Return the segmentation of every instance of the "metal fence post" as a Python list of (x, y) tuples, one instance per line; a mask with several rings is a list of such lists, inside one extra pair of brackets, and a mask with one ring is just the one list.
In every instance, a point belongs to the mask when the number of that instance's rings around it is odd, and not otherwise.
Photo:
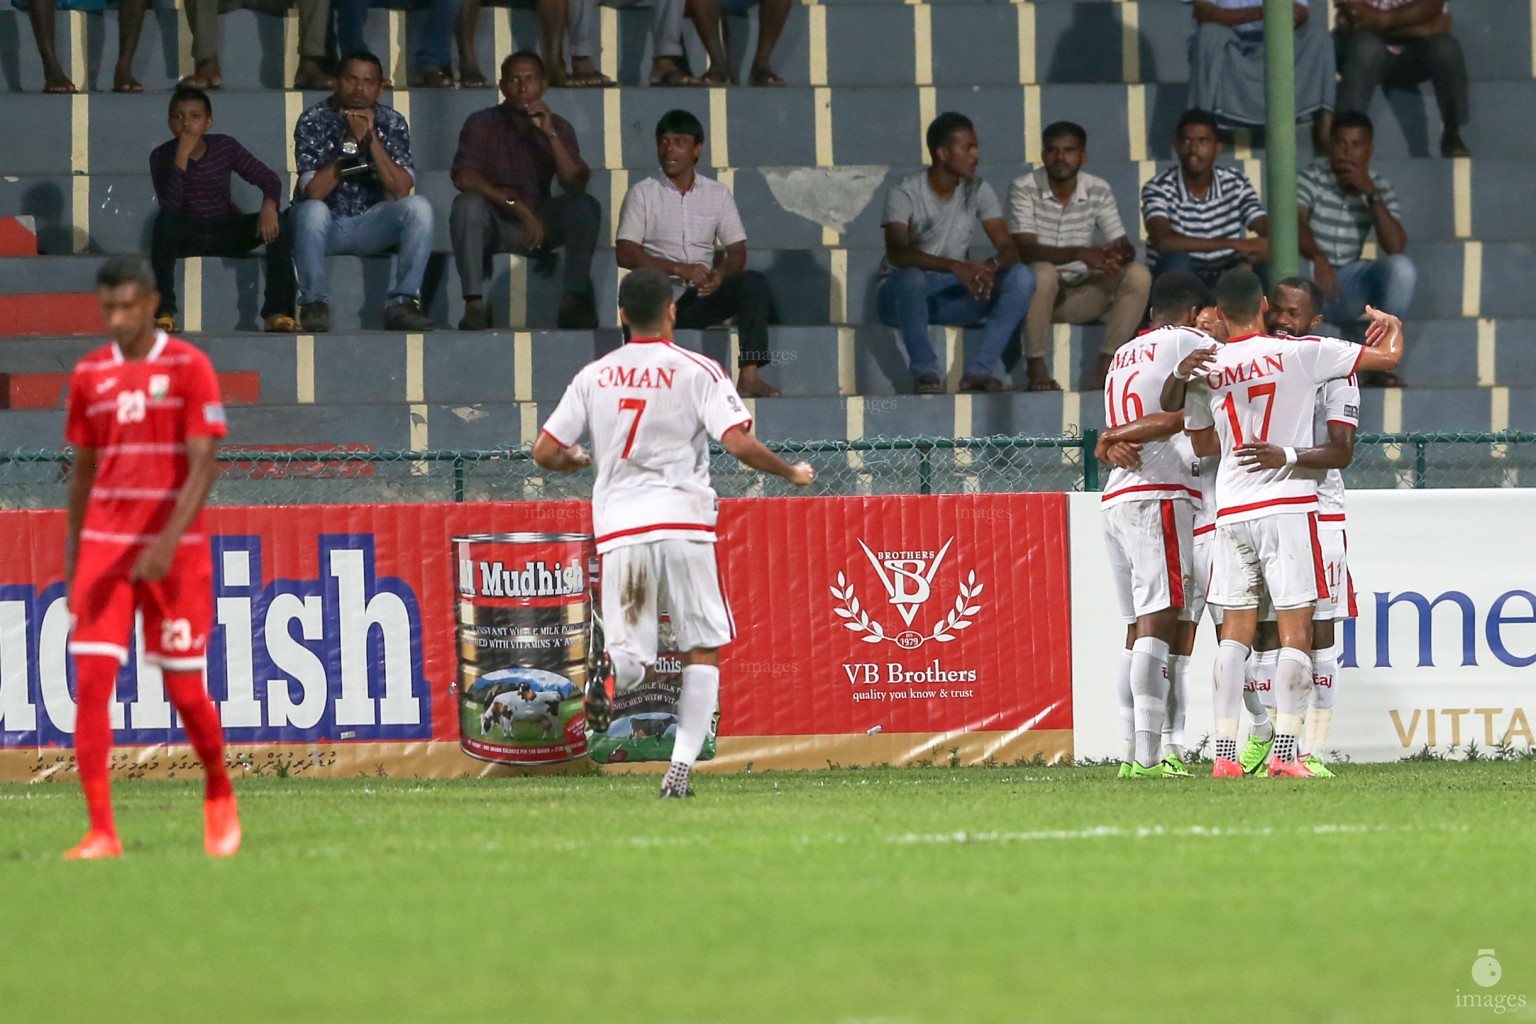
[(1093, 428), (1083, 430), (1084, 435), (1080, 443), (1080, 448), (1082, 455), (1082, 462), (1084, 490), (1090, 492), (1100, 491), (1099, 470), (1099, 463), (1094, 453), (1096, 448), (1099, 431)]
[(1417, 439), (1414, 443), (1415, 455), (1413, 488), (1422, 489), (1426, 487), (1427, 454), (1427, 441)]

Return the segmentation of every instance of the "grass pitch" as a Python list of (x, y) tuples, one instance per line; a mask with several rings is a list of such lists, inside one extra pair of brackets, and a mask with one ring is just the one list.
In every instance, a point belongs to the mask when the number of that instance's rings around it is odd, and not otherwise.
[[(1117, 781), (1106, 768), (1036, 767), (830, 771), (698, 777), (697, 800), (658, 802), (653, 776), (472, 781), (251, 779), (239, 782), (247, 845), (234, 861), (208, 861), (200, 851), (199, 788), (189, 783), (124, 782), (115, 788), (126, 855), (119, 861), (68, 865), (57, 858), (83, 832), (84, 811), (75, 785), (0, 786), (0, 917), (5, 923), (0, 1019), (19, 1022), (432, 1021), (905, 1024), (948, 1022), (1231, 1020), (1457, 1022), (1494, 1014), (1456, 1006), (1459, 993), (1526, 995), (1526, 1008), (1502, 1019), (1536, 1017), (1536, 937), (1531, 926), (1536, 778), (1529, 763), (1348, 765), (1336, 781)], [(1470, 974), (1479, 950), (1492, 948), (1504, 968), (1497, 988), (1479, 989)]]

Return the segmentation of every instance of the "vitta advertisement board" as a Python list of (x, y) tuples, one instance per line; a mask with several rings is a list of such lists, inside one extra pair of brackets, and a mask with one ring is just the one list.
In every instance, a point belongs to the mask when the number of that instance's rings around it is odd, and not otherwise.
[[(1342, 630), (1339, 690), (1329, 749), (1354, 761), (1394, 761), (1429, 746), (1443, 753), (1472, 743), (1483, 752), (1504, 743), (1522, 751), (1532, 746), (1536, 714), (1536, 562), (1525, 539), (1536, 516), (1536, 492), (1514, 490), (1351, 491), (1348, 497), (1348, 557), (1360, 615)], [(1119, 758), (1122, 745), (1114, 682), (1123, 635), (1102, 537), (1098, 495), (1070, 495), (1073, 612), (1074, 748), (1078, 757)], [(1187, 733), (1192, 745), (1212, 732), (1210, 672), (1215, 648), (1214, 626), (1202, 622), (1192, 668)]]

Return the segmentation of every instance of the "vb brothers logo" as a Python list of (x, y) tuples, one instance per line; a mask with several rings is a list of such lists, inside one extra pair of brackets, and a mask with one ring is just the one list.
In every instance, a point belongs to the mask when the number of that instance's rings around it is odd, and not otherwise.
[[(1488, 992), (1489, 991), (1464, 993), (1458, 988), (1455, 1001), (1456, 1008), (1469, 1008), (1490, 1009), (1498, 1015), (1523, 1009), (1527, 1004), (1526, 995)], [(1493, 949), (1479, 949), (1471, 970), (1472, 979), (1480, 988), (1487, 990), (1496, 987), (1502, 979), (1502, 968)]]
[(867, 556), (905, 628), (892, 633), (864, 607), (855, 593), (854, 585), (841, 570), (830, 592), (839, 603), (832, 611), (843, 620), (844, 629), (863, 634), (862, 642), (873, 644), (889, 641), (906, 650), (915, 649), (930, 641), (945, 643), (953, 641), (958, 633), (970, 627), (981, 606), (974, 602), (985, 586), (977, 581), (975, 570), (970, 570), (961, 584), (952, 608), (934, 623), (927, 634), (911, 628), (918, 613), (933, 595), (932, 583), (953, 542), (952, 537), (937, 551), (873, 551), (861, 539), (858, 544)]

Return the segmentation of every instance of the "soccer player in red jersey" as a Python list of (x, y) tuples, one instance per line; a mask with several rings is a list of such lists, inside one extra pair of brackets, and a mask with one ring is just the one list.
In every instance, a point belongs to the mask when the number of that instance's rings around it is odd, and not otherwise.
[(228, 432), (216, 377), (208, 358), (195, 347), (154, 328), (157, 294), (150, 266), (139, 257), (119, 257), (104, 263), (97, 276), (98, 296), (111, 344), (92, 351), (76, 365), (69, 388), (67, 438), (75, 453), (69, 485), (66, 572), (74, 624), (69, 647), (76, 667), (76, 758), (90, 817), (90, 832), (65, 858), (84, 859), (119, 856), (122, 848), (115, 829), (109, 791), (108, 761), (112, 738), (108, 706), (119, 668), (127, 662), (136, 609), (143, 614), (145, 661), (162, 668), (167, 695), (205, 769), (205, 851), (215, 857), (235, 854), (241, 835), (218, 716), (204, 685), (205, 651), (212, 625), (211, 558), (201, 512), (217, 473), (216, 442)]

